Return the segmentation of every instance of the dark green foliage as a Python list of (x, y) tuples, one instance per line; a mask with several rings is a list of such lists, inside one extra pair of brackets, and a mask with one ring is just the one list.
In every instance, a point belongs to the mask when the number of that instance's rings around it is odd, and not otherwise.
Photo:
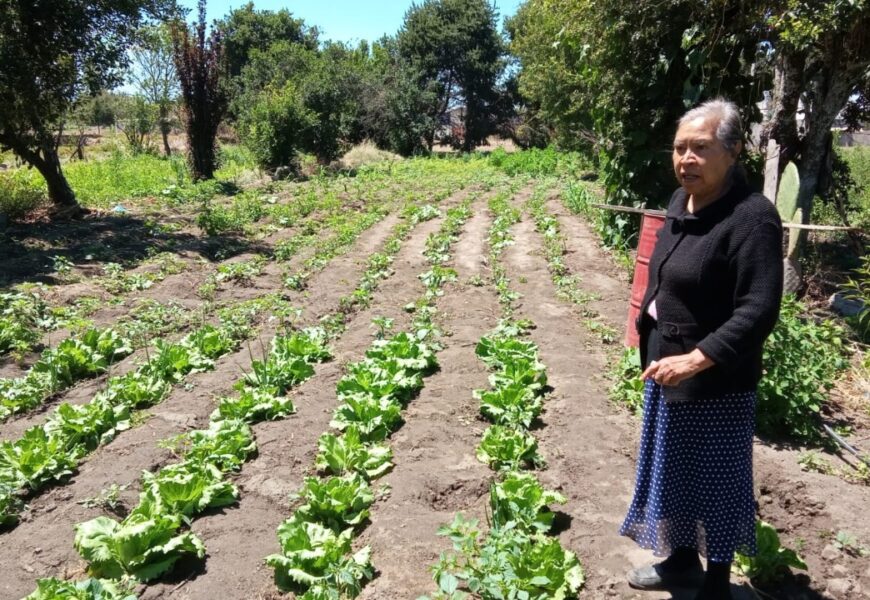
[(199, 19), (192, 31), (185, 25), (177, 23), (172, 28), (172, 39), (175, 64), (179, 79), (183, 104), (184, 125), (188, 144), (188, 158), (192, 180), (197, 181), (214, 178), (214, 172), (217, 167), (217, 131), (227, 107), (226, 91), (222, 83), (222, 57), (223, 47), (220, 35), (214, 31), (206, 37), (206, 0), (200, 0), (198, 4)]
[(285, 9), (276, 11), (262, 10), (255, 10), (253, 1), (231, 11), (228, 15), (216, 22), (215, 27), (219, 31), (224, 43), (224, 58), (228, 75), (233, 78), (238, 77), (249, 63), (255, 51), (264, 52), (278, 42), (303, 45), (309, 49), (315, 49), (317, 45), (317, 29), (305, 26), (304, 21), (293, 17), (291, 12)]
[(521, 61), (520, 88), (531, 104), (540, 108), (540, 116), (554, 128), (560, 147), (583, 150), (599, 158), (609, 201), (626, 205), (646, 201), (658, 206), (666, 201), (675, 187), (669, 151), (678, 118), (689, 106), (723, 93), (738, 104), (747, 116), (753, 115), (765, 82), (752, 74), (760, 28), (756, 26), (756, 6), (733, 2), (713, 5), (708, 3), (630, 1), (577, 3), (570, 0), (529, 0), (507, 25), (512, 41), (511, 48)]
[(248, 108), (241, 113), (239, 124), (239, 132), (247, 147), (251, 150), (258, 164), (267, 169), (272, 169), (293, 164), (298, 153), (308, 146), (307, 142), (308, 134), (316, 119), (315, 115), (306, 109), (303, 104), (300, 92), (292, 82), (287, 82), (282, 88), (268, 88), (262, 91)]
[(372, 51), (372, 63), (363, 98), (362, 126), (365, 136), (371, 139), (380, 147), (405, 156), (424, 153), (427, 149), (426, 139), (436, 125), (432, 107), (437, 104), (437, 84), (433, 82), (421, 87), (422, 73), (399, 55), (397, 42), (391, 38), (384, 38), (374, 45)]
[[(497, 15), (493, 6), (486, 0), (426, 0), (421, 4), (412, 6), (397, 37), (400, 53), (421, 75), (419, 86), (425, 89), (434, 84), (438, 92), (438, 100), (429, 113), (435, 120), (442, 120), (449, 109), (463, 106), (460, 128), (451, 132), (454, 143), (465, 151), (469, 151), (484, 141), (494, 129), (495, 105), (498, 99), (497, 79), (503, 68), (504, 43), (497, 31)], [(428, 139), (430, 147), (434, 140), (435, 131), (431, 130)]]
[(808, 441), (819, 440), (823, 434), (820, 428), (819, 415), (827, 399), (826, 394), (833, 385), (836, 377), (847, 365), (842, 339), (844, 334), (841, 328), (829, 321), (818, 322), (805, 315), (805, 308), (792, 297), (786, 297), (783, 302), (779, 321), (765, 345), (764, 360), (766, 372), (759, 385), (758, 394), (757, 423), (760, 434), (784, 435)]

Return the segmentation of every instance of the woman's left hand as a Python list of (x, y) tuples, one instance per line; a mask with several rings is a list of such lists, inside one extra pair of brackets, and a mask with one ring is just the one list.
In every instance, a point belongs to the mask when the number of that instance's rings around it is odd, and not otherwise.
[(689, 353), (666, 357), (656, 361), (652, 361), (642, 375), (642, 379), (652, 378), (657, 384), (668, 386), (674, 386), (715, 364), (697, 348)]

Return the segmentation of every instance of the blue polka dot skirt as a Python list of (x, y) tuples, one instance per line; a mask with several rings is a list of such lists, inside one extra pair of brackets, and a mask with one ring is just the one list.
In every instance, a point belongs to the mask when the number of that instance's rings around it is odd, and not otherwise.
[(634, 497), (620, 532), (657, 556), (667, 556), (677, 548), (694, 548), (712, 562), (732, 562), (735, 551), (754, 556), (756, 549), (752, 458), (756, 397), (755, 392), (728, 394), (718, 398), (683, 402), (666, 402), (667, 389), (647, 379), (644, 392), (643, 428), (639, 451)]

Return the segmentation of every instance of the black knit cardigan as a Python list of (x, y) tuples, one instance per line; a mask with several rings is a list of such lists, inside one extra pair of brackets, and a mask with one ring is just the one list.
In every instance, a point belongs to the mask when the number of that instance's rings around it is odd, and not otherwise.
[[(723, 196), (694, 214), (687, 211), (687, 194), (681, 187), (673, 194), (649, 264), (649, 282), (637, 323), (644, 367), (653, 359), (686, 353), (698, 348), (716, 364), (675, 386), (665, 387), (665, 397), (674, 401), (715, 398), (725, 394), (755, 390), (762, 375), (762, 346), (778, 319), (783, 286), (782, 225), (776, 209), (768, 199), (750, 189), (742, 177), (734, 176), (729, 189)], [(646, 310), (654, 297), (658, 319), (655, 327)], [(648, 356), (649, 335), (657, 336), (652, 347), (658, 349), (658, 356)]]

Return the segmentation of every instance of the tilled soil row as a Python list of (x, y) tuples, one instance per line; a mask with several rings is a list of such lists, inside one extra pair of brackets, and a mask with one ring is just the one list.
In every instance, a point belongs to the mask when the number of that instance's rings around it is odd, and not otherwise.
[[(160, 447), (157, 443), (189, 430), (206, 425), (216, 396), (229, 393), (234, 382), (250, 368), (251, 360), (259, 355), (259, 343), (221, 358), (213, 371), (192, 376), (184, 388), (178, 388), (156, 408), (154, 416), (142, 425), (124, 433), (92, 454), (69, 485), (53, 488), (35, 499), (19, 525), (2, 536), (4, 551), (0, 557), (0, 572), (4, 573), (0, 587), (0, 598), (19, 598), (33, 590), (36, 577), (79, 574), (85, 565), (73, 548), (74, 525), (98, 515), (100, 510), (78, 504), (84, 499), (96, 497), (112, 483), (130, 486), (121, 496), (127, 506), (134, 504), (137, 494), (135, 490), (141, 469), (153, 470), (175, 458), (170, 451)], [(338, 298), (352, 289), (364, 264), (361, 259), (376, 251), (388, 236), (398, 217), (392, 214), (361, 235), (351, 252), (337, 258), (322, 271), (313, 276), (307, 294), (298, 294), (300, 307), (310, 307), (317, 313), (333, 305)], [(267, 324), (261, 335), (264, 348), (275, 332), (275, 324)]]
[(487, 233), (491, 219), (483, 203), (478, 202), (455, 248), (455, 265), (459, 282), (450, 285), (438, 303), (439, 313), (446, 335), (438, 356), (440, 371), (427, 378), (426, 385), (405, 411), (405, 425), (391, 438), (396, 467), (380, 481), (389, 487), (389, 495), (373, 506), (370, 526), (359, 536), (358, 545), (370, 545), (377, 577), (363, 589), (362, 599), (411, 599), (432, 589), (433, 583), (427, 567), (435, 562), (440, 552), (449, 548), (449, 541), (434, 535), (439, 526), (452, 520), (453, 513), (461, 509), (480, 513), (489, 490), (490, 470), (475, 459), (474, 450), (483, 426), (478, 422), (477, 401), (470, 395), (473, 389), (487, 387), (487, 371), (475, 355), (475, 347), (480, 338), (498, 323), (500, 307), (491, 289), (467, 284), (468, 279), (477, 276), (486, 278)]
[[(411, 321), (401, 307), (419, 297), (422, 285), (416, 277), (428, 267), (422, 254), (427, 237), (438, 230), (444, 217), (420, 224), (403, 244), (392, 265), (394, 272), (378, 289), (370, 306), (353, 317), (342, 336), (332, 344), (334, 361), (317, 367), (317, 375), (290, 393), (298, 412), (289, 419), (253, 425), (258, 447), (258, 456), (246, 464), (235, 482), (242, 492), (237, 506), (196, 520), (191, 528), (206, 544), (208, 551), (204, 572), (196, 574), (183, 582), (168, 581), (149, 586), (140, 596), (141, 600), (157, 598), (209, 599), (218, 596), (229, 599), (260, 598), (279, 595), (272, 580), (274, 572), (262, 562), (266, 556), (280, 551), (275, 530), (289, 514), (288, 495), (300, 488), (305, 476), (312, 474), (319, 436), (328, 430), (333, 410), (338, 403), (334, 388), (344, 372), (344, 365), (362, 358), (372, 342), (371, 318), (382, 316), (394, 318), (394, 329), (398, 330)], [(467, 193), (461, 193), (440, 204), (440, 208), (445, 209), (459, 202)]]

